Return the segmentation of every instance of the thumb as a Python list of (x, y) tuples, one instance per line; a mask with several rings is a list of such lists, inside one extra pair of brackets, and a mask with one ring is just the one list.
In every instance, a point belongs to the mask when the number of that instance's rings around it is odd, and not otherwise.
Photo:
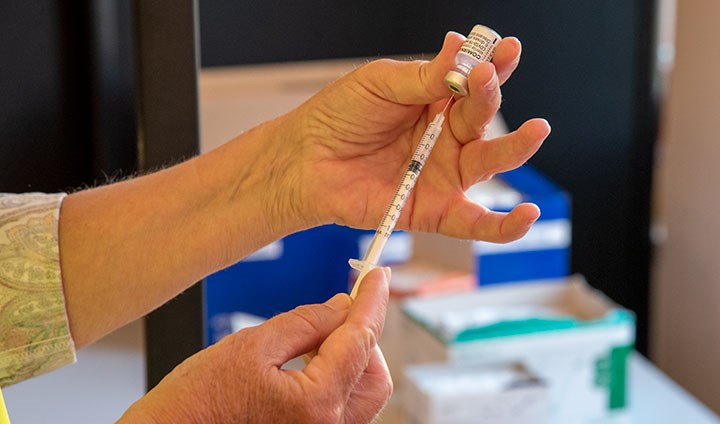
[(454, 66), (454, 58), (465, 40), (464, 36), (454, 32), (449, 32), (446, 36), (441, 51), (432, 61), (399, 61), (386, 59), (374, 61), (359, 69), (357, 75), (360, 79), (360, 83), (366, 86), (366, 88), (382, 98), (404, 105), (429, 104), (449, 97), (453, 94), (443, 82), (444, 77)]
[(309, 362), (304, 371), (313, 381), (326, 383), (341, 392), (335, 393), (345, 400), (355, 384), (366, 369), (383, 327), (388, 299), (389, 268), (373, 270), (365, 276), (345, 322), (322, 343), (316, 356)]
[(342, 325), (347, 317), (352, 301), (346, 293), (341, 293), (336, 295), (323, 304), (303, 305), (285, 313), (275, 316), (257, 328), (265, 333), (267, 339), (264, 347), (266, 354), (272, 365), (279, 367), (289, 360), (316, 349), (335, 329)]

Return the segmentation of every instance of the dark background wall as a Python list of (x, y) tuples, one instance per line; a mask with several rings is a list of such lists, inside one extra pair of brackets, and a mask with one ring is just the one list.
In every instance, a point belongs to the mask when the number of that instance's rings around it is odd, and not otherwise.
[[(512, 128), (534, 115), (548, 118), (554, 133), (532, 163), (571, 192), (574, 204), (573, 269), (586, 275), (591, 283), (638, 313), (640, 350), (646, 348), (649, 251), (648, 228), (651, 155), (655, 124), (651, 69), (654, 2), (647, 0), (562, 0), (542, 2), (516, 0), (425, 2), (367, 0), (350, 4), (325, 0), (285, 2), (274, 0), (260, 2), (219, 0), (199, 2), (203, 66), (431, 52), (438, 51), (446, 29), (465, 33), (477, 22), (485, 23), (504, 35), (516, 35), (525, 43), (522, 65), (504, 89), (503, 115)], [(130, 172), (136, 168), (131, 2), (119, 0), (88, 0), (76, 3), (46, 0), (0, 3), (0, 191), (65, 190), (104, 179), (104, 175)]]
[(87, 72), (84, 41), (76, 29), (79, 22), (85, 24), (82, 8), (78, 11), (62, 6), (60, 1), (29, 1), (25, 2), (1, 2), (0, 7), (0, 191), (56, 191), (75, 186), (88, 179), (91, 171), (89, 163), (91, 153), (89, 136), (86, 76)]
[(66, 2), (50, 0), (30, 0), (21, 2), (0, 2), (0, 192), (49, 191), (67, 191), (106, 180), (106, 176), (114, 176), (135, 171), (134, 86), (129, 2), (106, 0), (102, 1)]

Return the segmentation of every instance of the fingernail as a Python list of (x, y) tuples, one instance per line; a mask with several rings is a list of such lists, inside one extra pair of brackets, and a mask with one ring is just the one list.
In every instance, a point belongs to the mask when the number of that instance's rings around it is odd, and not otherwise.
[(338, 293), (327, 301), (324, 303), (332, 309), (337, 311), (342, 310), (349, 309), (350, 303), (348, 300), (348, 295), (344, 293)]
[(532, 219), (526, 221), (526, 227), (529, 228), (539, 219), (539, 214), (538, 216)]
[(548, 133), (549, 135), (552, 131), (552, 128), (548, 121), (544, 119), (542, 119), (547, 127)]
[(383, 267), (382, 269), (385, 275), (387, 281), (390, 281), (391, 277), (391, 271), (390, 267)]
[(535, 223), (540, 218), (541, 212), (541, 211), (538, 206), (533, 204), (535, 210), (532, 218), (528, 220), (528, 226), (529, 226)]
[(504, 37), (503, 40), (506, 40), (511, 41), (516, 44), (520, 46), (522, 45), (520, 41), (517, 37), (513, 36), (507, 36), (509, 37)]

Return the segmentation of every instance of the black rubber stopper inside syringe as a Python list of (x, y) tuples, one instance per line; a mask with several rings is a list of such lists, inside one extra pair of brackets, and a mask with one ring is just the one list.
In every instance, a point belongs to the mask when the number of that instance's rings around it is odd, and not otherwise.
[(411, 160), (410, 164), (408, 166), (408, 170), (416, 174), (420, 173), (422, 166), (420, 162), (415, 160)]

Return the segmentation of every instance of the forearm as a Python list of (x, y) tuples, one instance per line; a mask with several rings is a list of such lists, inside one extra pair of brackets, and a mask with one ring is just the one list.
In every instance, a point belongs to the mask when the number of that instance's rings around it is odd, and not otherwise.
[(283, 188), (288, 186), (286, 179), (293, 178), (289, 164), (285, 163), (281, 140), (275, 139), (280, 121), (273, 121), (243, 135), (214, 151), (181, 164), (147, 176), (72, 194), (65, 199), (61, 209), (59, 233), (61, 268), (72, 335), (78, 348), (86, 345), (115, 329), (149, 312), (208, 274), (231, 264), (273, 240), (304, 227), (307, 222), (284, 204), (294, 201)]

